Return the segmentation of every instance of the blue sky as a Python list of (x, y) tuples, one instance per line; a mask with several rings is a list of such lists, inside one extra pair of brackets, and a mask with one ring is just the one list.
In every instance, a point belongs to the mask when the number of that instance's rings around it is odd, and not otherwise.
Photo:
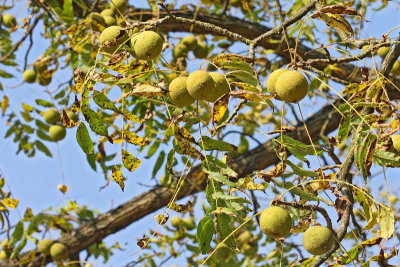
[[(138, 156), (142, 159), (142, 165), (134, 172), (127, 175), (126, 187), (123, 193), (115, 182), (99, 192), (99, 188), (105, 184), (102, 173), (97, 173), (90, 169), (86, 161), (86, 157), (75, 140), (75, 128), (68, 130), (66, 139), (58, 143), (46, 143), (53, 153), (54, 157), (50, 158), (38, 152), (34, 158), (28, 158), (23, 154), (16, 155), (17, 147), (10, 139), (0, 138), (0, 173), (5, 176), (8, 186), (14, 197), (20, 200), (18, 212), (11, 214), (14, 222), (22, 216), (26, 207), (31, 207), (35, 214), (52, 206), (56, 207), (64, 204), (69, 200), (76, 200), (80, 205), (84, 204), (104, 212), (150, 189), (139, 184), (152, 185), (156, 183), (150, 180), (155, 158), (149, 159), (144, 159), (144, 153)], [(117, 241), (128, 250), (117, 252), (106, 265), (96, 261), (96, 266), (120, 266), (134, 259), (131, 255), (137, 250), (136, 239), (147, 233), (149, 228), (154, 229), (157, 225), (151, 214), (116, 234), (105, 239), (110, 244)], [(20, 82), (18, 74), (16, 78), (2, 81), (5, 86), (5, 92), (10, 98), (12, 110), (19, 110), (22, 102), (32, 104), (32, 100), (39, 97), (49, 100), (48, 96), (43, 93), (43, 87), (37, 84), (24, 84), (16, 87)], [(392, 2), (390, 7), (375, 14), (371, 13), (366, 19), (370, 21), (365, 28), (361, 37), (373, 36), (378, 37), (398, 25), (399, 6)], [(35, 31), (34, 39), (35, 43), (29, 57), (28, 63), (32, 63), (42, 52), (47, 42), (41, 38), (39, 31)], [(398, 180), (400, 170), (388, 170), (388, 177), (390, 181), (390, 192), (398, 192), (400, 188)], [(64, 82), (70, 78), (70, 71), (59, 71), (49, 89), (51, 90), (58, 82)], [(26, 11), (26, 2), (19, 2), (10, 12), (20, 18)], [(306, 117), (316, 110), (314, 104), (307, 102), (303, 111)], [(57, 191), (57, 185), (63, 183), (71, 188), (66, 196)], [(22, 64), (27, 46), (22, 46), (17, 53), (17, 61)], [(372, 182), (377, 191), (383, 183), (383, 176), (373, 177)], [(0, 137), (3, 137), (7, 129), (4, 119), (0, 119)], [(272, 196), (262, 197), (263, 207), (267, 207)], [(197, 69), (201, 61), (196, 60), (188, 67), (192, 70)], [(134, 1), (136, 7), (147, 7), (146, 1)], [(232, 137), (231, 142), (237, 142), (239, 137)], [(21, 33), (15, 35), (12, 39), (17, 40)], [(379, 168), (373, 168), (373, 173), (378, 172)], [(396, 37), (398, 30), (391, 35)], [(337, 87), (338, 92), (343, 88)], [(266, 141), (265, 135), (261, 140)], [(319, 24), (322, 28), (325, 25)]]

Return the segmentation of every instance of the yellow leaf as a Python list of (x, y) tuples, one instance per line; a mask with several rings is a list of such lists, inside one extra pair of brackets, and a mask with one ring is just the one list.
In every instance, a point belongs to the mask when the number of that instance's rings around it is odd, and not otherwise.
[(123, 176), (119, 166), (115, 165), (112, 170), (112, 177), (115, 182), (119, 185), (123, 192), (125, 187), (124, 180), (125, 180)]
[(317, 18), (323, 21), (329, 26), (335, 29), (338, 33), (342, 40), (346, 40), (353, 36), (354, 32), (351, 26), (344, 17), (339, 14), (324, 13), (320, 12), (316, 12), (310, 17), (314, 18)]
[(224, 116), (228, 108), (228, 104), (230, 95), (228, 94), (226, 94), (218, 99), (215, 103), (213, 109), (213, 122), (220, 122), (221, 120)]
[(164, 215), (155, 215), (154, 218), (157, 222), (158, 224), (163, 225), (167, 222), (169, 217), (168, 217)]
[(124, 133), (123, 131), (123, 139), (127, 142), (136, 145), (140, 146), (144, 146), (148, 144), (149, 142), (148, 138), (144, 137), (137, 136), (135, 133), (131, 132), (129, 132), (125, 131)]
[(1, 104), (2, 115), (4, 115), (6, 111), (9, 106), (9, 100), (8, 96), (4, 95)]
[(122, 150), (122, 160), (124, 165), (128, 170), (132, 172), (133, 171), (139, 167), (141, 163), (141, 160), (136, 158), (129, 152), (125, 150)]
[(380, 243), (382, 239), (382, 237), (376, 237), (372, 238), (368, 240), (362, 242), (361, 245), (366, 246), (372, 246)]
[(292, 233), (302, 233), (306, 231), (309, 228), (310, 222), (311, 221), (307, 219), (307, 220), (298, 221), (300, 222), (289, 231)]
[(63, 184), (59, 184), (57, 187), (58, 191), (59, 189), (64, 195), (69, 189), (69, 187)]
[(19, 202), (19, 200), (17, 199), (7, 198), (5, 198), (1, 200), (2, 204), (6, 206), (7, 207), (14, 209), (18, 206)]
[(138, 123), (143, 123), (143, 120), (142, 120), (138, 117), (136, 115), (132, 114), (131, 113), (127, 111), (123, 111), (123, 115), (126, 120), (132, 121)]
[(184, 139), (182, 139), (177, 136), (176, 137), (173, 142), (174, 144), (174, 148), (177, 153), (185, 155), (188, 155), (194, 158), (197, 158), (202, 160), (205, 158), (204, 157), (196, 148), (191, 145), (191, 143)]

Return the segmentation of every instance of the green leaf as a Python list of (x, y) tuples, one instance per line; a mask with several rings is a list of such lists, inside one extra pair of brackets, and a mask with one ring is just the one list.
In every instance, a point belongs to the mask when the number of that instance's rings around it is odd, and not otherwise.
[(73, 18), (74, 17), (73, 4), (73, 0), (64, 0), (63, 7), (63, 16), (70, 18)]
[(92, 154), (94, 149), (94, 146), (89, 134), (89, 132), (86, 126), (82, 121), (77, 128), (76, 137), (77, 141), (79, 145), (86, 154)]
[(94, 132), (100, 135), (104, 136), (108, 136), (108, 132), (107, 127), (104, 123), (104, 122), (99, 116), (96, 112), (88, 108), (84, 108), (83, 110), (82, 108), (82, 113), (83, 113), (86, 119), (89, 124), (90, 129)]
[(250, 204), (252, 203), (248, 200), (244, 198), (237, 196), (231, 195), (227, 195), (222, 192), (216, 192), (212, 194), (212, 198), (215, 199), (221, 199), (227, 201), (231, 201), (241, 203), (246, 203)]
[(226, 77), (229, 78), (233, 78), (242, 81), (255, 87), (259, 86), (258, 85), (258, 82), (257, 77), (256, 77), (252, 74), (248, 72), (239, 70), (237, 70), (230, 72), (226, 73)]
[(27, 242), (27, 238), (25, 236), (22, 240), (14, 250), (13, 249), (11, 256), (10, 254), (10, 259), (13, 259), (17, 257), (25, 246), (26, 246)]
[(318, 174), (312, 171), (309, 171), (304, 169), (300, 167), (288, 160), (287, 159), (287, 164), (291, 167), (294, 173), (300, 176), (313, 177), (318, 177)]
[(41, 141), (37, 140), (35, 141), (35, 145), (38, 150), (42, 152), (49, 157), (52, 157), (52, 153), (50, 151)]
[(341, 122), (339, 126), (338, 135), (337, 133), (337, 138), (342, 142), (348, 137), (351, 127), (351, 113), (349, 112), (345, 112)]
[[(226, 214), (219, 214), (215, 216), (217, 228), (217, 230), (221, 242), (231, 234), (234, 230), (235, 229), (234, 224), (233, 217)], [(235, 249), (236, 247), (236, 242), (232, 235), (223, 243), (225, 244), (229, 247)]]
[(10, 240), (10, 245), (13, 245), (17, 242), (23, 237), (24, 231), (24, 226), (22, 222), (20, 220), (16, 225), (14, 229), (13, 233)]
[(96, 158), (95, 154), (87, 154), (86, 157), (89, 164), (91, 168), (95, 171), (97, 170), (96, 162)]
[(200, 250), (202, 254), (207, 254), (210, 248), (210, 244), (215, 231), (214, 224), (214, 223), (210, 216), (207, 215), (201, 219), (198, 224), (197, 229), (196, 237)]
[(37, 105), (39, 105), (45, 107), (54, 107), (54, 106), (51, 102), (44, 100), (40, 99), (36, 99), (35, 101)]
[(104, 94), (100, 92), (95, 91), (93, 99), (96, 104), (100, 107), (104, 109), (111, 110), (116, 111), (114, 112), (119, 112), (118, 108), (117, 108), (111, 100)]
[(346, 253), (339, 258), (338, 263), (343, 265), (348, 264), (349, 264), (355, 260), (363, 249), (364, 248), (360, 245), (358, 245), (352, 248)]
[(235, 183), (231, 182), (227, 177), (217, 172), (213, 172), (208, 170), (203, 167), (203, 171), (204, 171), (208, 174), (208, 178), (211, 179), (212, 179), (220, 183), (222, 183), (230, 187), (235, 187)]
[(157, 174), (157, 173), (161, 167), (165, 159), (165, 152), (163, 151), (161, 151), (157, 159), (152, 172), (152, 178), (154, 178)]
[(388, 151), (380, 150), (376, 150), (374, 154), (373, 161), (376, 164), (380, 166), (393, 167), (400, 167), (400, 156), (399, 154)]
[(230, 151), (237, 150), (237, 147), (227, 142), (219, 140), (215, 140), (209, 137), (205, 136), (203, 136), (198, 142), (201, 148), (207, 151), (213, 150), (226, 151)]
[(289, 191), (299, 196), (303, 199), (309, 201), (318, 201), (319, 199), (318, 197), (313, 195), (313, 194), (305, 192), (298, 187), (292, 188), (294, 185), (293, 183), (287, 182), (283, 184), (282, 184), (278, 182), (276, 183), (280, 186), (284, 185), (282, 186), (286, 189), (290, 189)]
[(379, 207), (379, 214), (380, 232), (380, 236), (384, 238), (389, 239), (394, 234), (395, 228), (395, 216), (393, 208), (388, 207), (381, 205)]
[(303, 156), (310, 155), (317, 155), (322, 153), (323, 151), (317, 147), (315, 147), (311, 145), (307, 145), (286, 135), (283, 135), (279, 137), (274, 139), (273, 138), (273, 142), (278, 143), (283, 146), (289, 150), (291, 154), (299, 159), (308, 163), (308, 160)]

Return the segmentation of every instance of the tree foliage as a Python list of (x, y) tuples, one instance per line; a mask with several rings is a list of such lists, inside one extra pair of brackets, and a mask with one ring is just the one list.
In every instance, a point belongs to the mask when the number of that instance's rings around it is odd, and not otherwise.
[[(333, 0), (287, 1), (238, 0), (150, 1), (138, 4), (134, 1), (114, 0), (86, 0), (42, 1), (37, 0), (26, 3), (27, 13), (14, 16), (16, 7), (23, 4), (7, 1), (1, 6), (0, 43), (0, 99), (3, 122), (7, 129), (4, 139), (17, 144), (17, 152), (33, 158), (40, 152), (51, 158), (57, 153), (49, 147), (50, 142), (63, 142), (65, 135), (74, 137), (91, 168), (105, 179), (104, 191), (110, 183), (116, 183), (123, 192), (138, 168), (152, 158), (153, 166), (147, 166), (156, 186), (103, 215), (72, 199), (55, 211), (45, 211), (35, 215), (29, 207), (19, 221), (10, 222), (9, 217), (20, 202), (7, 191), (4, 176), (0, 181), (0, 219), (5, 235), (0, 256), (7, 266), (39, 266), (53, 261), (70, 266), (108, 260), (120, 247), (118, 243), (111, 246), (102, 240), (155, 211), (154, 229), (147, 229), (137, 235), (138, 256), (125, 260), (127, 266), (153, 266), (185, 261), (190, 266), (319, 266), (325, 263), (335, 266), (350, 264), (357, 266), (390, 266), (398, 253), (395, 223), (399, 212), (395, 193), (389, 196), (387, 187), (379, 195), (371, 185), (376, 175), (372, 172), (380, 169), (386, 182), (386, 170), (400, 167), (400, 154), (397, 134), (400, 118), (396, 101), (400, 95), (400, 45), (397, 40), (398, 26), (379, 37), (362, 38), (370, 15), (388, 9), (387, 1), (337, 1)], [(271, 205), (279, 206), (289, 213), (293, 222), (289, 235), (273, 238), (274, 234), (263, 234), (259, 225), (261, 210)], [(30, 83), (40, 90), (39, 97), (20, 103), (9, 96), (12, 77), (25, 84)], [(307, 251), (324, 251), (314, 257), (304, 249), (301, 238), (308, 229), (322, 229), (330, 241), (323, 246)], [(57, 237), (49, 253), (39, 252), (36, 247), (40, 240), (48, 239), (48, 232)], [(31, 49), (46, 40), (42, 55), (32, 62), (28, 61)], [(271, 72), (284, 68), (281, 81), (278, 76), (268, 82)], [(70, 189), (62, 183), (58, 188), (64, 194)], [(316, 245), (307, 236), (307, 246)], [(62, 250), (52, 253), (58, 245)]]

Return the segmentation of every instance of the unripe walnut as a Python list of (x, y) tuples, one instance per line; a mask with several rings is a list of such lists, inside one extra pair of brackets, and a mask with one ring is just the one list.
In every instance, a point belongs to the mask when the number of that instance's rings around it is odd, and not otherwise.
[(111, 0), (110, 7), (111, 9), (115, 11), (116, 14), (123, 13), (126, 11), (128, 4), (126, 0)]
[(50, 253), (50, 249), (54, 242), (53, 240), (47, 239), (42, 239), (44, 240), (40, 240), (38, 244), (38, 250), (42, 253), (46, 255), (49, 255)]
[(50, 254), (53, 260), (55, 261), (59, 261), (66, 260), (68, 257), (68, 252), (67, 248), (64, 244), (60, 243), (56, 243), (52, 245), (50, 249)]
[(35, 70), (25, 70), (23, 73), (23, 80), (28, 83), (34, 83), (36, 80), (37, 74)]
[(385, 58), (388, 53), (390, 49), (390, 47), (380, 47), (377, 52), (377, 53), (381, 58)]
[(291, 227), (292, 229), (293, 222), (291, 217), (288, 211), (280, 207), (276, 206), (272, 206), (262, 211), (260, 218), (260, 226), (262, 231), (268, 236), (272, 238), (281, 238), (287, 236), (290, 232)]
[(105, 23), (108, 26), (112, 26), (117, 24), (117, 22), (115, 18), (111, 16), (103, 16)]
[(287, 102), (292, 102), (290, 103), (298, 102), (304, 98), (307, 94), (308, 90), (308, 83), (304, 75), (297, 71), (287, 71), (278, 76), (275, 84), (275, 88), (277, 96), (280, 100)]
[(190, 74), (187, 81), (187, 88), (189, 93), (194, 99), (199, 100), (207, 100), (210, 95), (215, 89), (215, 83), (211, 75), (205, 71), (201, 70), (197, 70)]
[(0, 260), (7, 260), (9, 257), (9, 255), (3, 250), (1, 251), (0, 252)]
[(289, 71), (286, 69), (278, 69), (274, 71), (269, 75), (269, 76), (267, 80), (266, 87), (267, 85), (267, 90), (271, 95), (276, 96), (276, 92), (275, 85), (277, 78), (283, 73)]
[(101, 50), (111, 54), (118, 50), (125, 42), (129, 37), (121, 26), (111, 26), (107, 28), (100, 34), (99, 41), (102, 46)]
[(400, 75), (400, 61), (396, 61), (394, 64), (392, 69), (391, 72), (393, 75)]
[(206, 100), (210, 102), (214, 102), (223, 95), (229, 92), (229, 85), (224, 75), (216, 72), (210, 72), (209, 74), (212, 78), (215, 84), (214, 90), (211, 91), (208, 96)]
[(15, 17), (13, 15), (9, 14), (5, 14), (3, 15), (2, 16), (2, 21), (4, 26), (8, 28), (12, 28), (16, 27), (17, 23)]
[(202, 59), (207, 58), (208, 52), (208, 48), (205, 42), (199, 42), (197, 46), (193, 51), (193, 55), (194, 54), (196, 58)]
[(187, 89), (187, 77), (178, 77), (171, 81), (171, 82), (169, 86), (169, 97), (172, 103), (177, 106), (179, 107), (183, 107), (188, 106), (195, 102), (195, 100), (189, 93)]
[(112, 9), (105, 9), (99, 13), (103, 16), (112, 16), (112, 18), (115, 14), (115, 11)]
[(57, 142), (65, 138), (66, 134), (66, 131), (64, 127), (62, 126), (56, 125), (54, 125), (49, 128), (49, 134), (52, 140)]
[(189, 218), (184, 218), (183, 221), (182, 220), (184, 226), (189, 230), (191, 230), (195, 228), (196, 226), (194, 219), (191, 217), (187, 217)]
[(171, 225), (176, 228), (179, 228), (182, 223), (182, 218), (180, 217), (172, 217), (171, 220)]
[(176, 58), (182, 57), (186, 57), (189, 50), (184, 44), (180, 43), (175, 47), (174, 48), (173, 53), (173, 57)]
[(189, 36), (187, 36), (183, 38), (182, 38), (180, 43), (184, 45), (190, 50), (194, 50), (197, 46), (198, 45), (196, 37), (193, 35)]
[(42, 115), (45, 121), (50, 124), (54, 124), (60, 120), (60, 113), (55, 109), (48, 109), (42, 113)]
[(397, 151), (400, 152), (400, 135), (392, 135), (391, 138), (393, 144), (393, 148)]
[(159, 56), (162, 50), (163, 44), (164, 42), (161, 36), (157, 33), (153, 31), (147, 31), (139, 33), (135, 38), (133, 42), (130, 42), (134, 45), (132, 46), (134, 51), (135, 57), (141, 60), (153, 60)]
[(51, 75), (50, 77), (45, 77), (41, 75), (37, 75), (37, 79), (36, 81), (42, 86), (46, 86), (50, 84), (52, 80), (52, 79)]
[(334, 237), (332, 233), (329, 228), (322, 226), (312, 226), (304, 233), (303, 240), (303, 245), (304, 247), (310, 254), (315, 255), (321, 255), (327, 253), (332, 247), (335, 241)]

